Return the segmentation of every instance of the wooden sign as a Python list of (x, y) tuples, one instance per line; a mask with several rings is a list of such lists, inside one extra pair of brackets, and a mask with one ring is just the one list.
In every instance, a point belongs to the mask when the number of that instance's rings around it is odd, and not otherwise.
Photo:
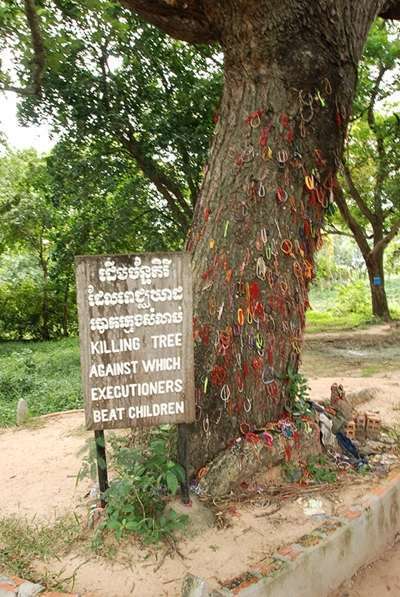
[(192, 284), (190, 255), (183, 253), (153, 253), (106, 256), (80, 256), (76, 258), (77, 297), (80, 333), (81, 364), (85, 403), (86, 425), (89, 430), (148, 426), (169, 423), (193, 422), (195, 415), (193, 358), (192, 315)]

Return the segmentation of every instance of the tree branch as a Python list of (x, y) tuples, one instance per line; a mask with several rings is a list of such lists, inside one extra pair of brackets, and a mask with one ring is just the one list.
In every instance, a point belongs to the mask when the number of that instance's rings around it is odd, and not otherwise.
[(351, 233), (345, 232), (337, 228), (333, 223), (329, 223), (324, 229), (325, 232), (328, 236), (328, 234), (344, 236), (352, 238), (354, 238), (354, 237)]
[(220, 40), (220, 33), (215, 26), (209, 19), (204, 8), (204, 4), (203, 0), (120, 0), (122, 4), (135, 12), (145, 20), (168, 34), (174, 38), (192, 43), (208, 43), (215, 42)]
[(40, 97), (42, 92), (42, 84), (46, 63), (46, 52), (41, 29), (40, 18), (35, 4), (35, 0), (24, 0), (24, 8), (27, 21), (31, 36), (32, 43), (33, 55), (30, 85), (24, 88), (4, 85), (0, 88), (4, 91), (9, 91), (14, 92), (20, 95), (29, 96), (35, 96)]
[(346, 223), (350, 228), (364, 258), (366, 260), (371, 251), (369, 245), (367, 241), (363, 227), (358, 223), (352, 215), (347, 205), (342, 187), (339, 184), (335, 192), (335, 200), (341, 214)]
[[(146, 155), (141, 144), (135, 137), (135, 132), (129, 124), (122, 128), (116, 127), (115, 133), (120, 143), (130, 156), (133, 157), (137, 164), (149, 181), (153, 183), (167, 202), (171, 213), (174, 219), (174, 224), (180, 227), (185, 235), (190, 225), (192, 214), (191, 208), (186, 201), (180, 187), (170, 177), (166, 176), (160, 167), (153, 159)], [(99, 63), (101, 74), (102, 92), (103, 90), (102, 102), (107, 114), (111, 113), (109, 98), (108, 75), (107, 70), (108, 50), (107, 52), (108, 39), (101, 47), (101, 55), (99, 58)]]
[(374, 135), (376, 140), (377, 154), (377, 170), (374, 193), (374, 200), (375, 214), (376, 218), (382, 221), (382, 207), (381, 196), (386, 173), (386, 152), (384, 143), (384, 139), (376, 123), (374, 107), (379, 92), (379, 88), (387, 69), (383, 64), (380, 64), (378, 74), (372, 92), (367, 114), (368, 124), (370, 129)]
[(372, 251), (372, 255), (375, 256), (379, 251), (384, 250), (387, 246), (395, 237), (400, 230), (400, 217), (393, 225), (389, 232), (379, 241), (375, 245)]
[(368, 220), (372, 224), (374, 224), (375, 216), (368, 207), (362, 198), (357, 188), (354, 183), (350, 170), (345, 162), (343, 160), (342, 165), (342, 170), (345, 177), (346, 181), (351, 197), (353, 198), (361, 212)]
[(395, 20), (400, 20), (400, 1), (398, 0), (390, 0), (390, 1), (386, 3), (381, 12), (381, 13), (378, 15), (384, 19)]
[(34, 95), (40, 96), (46, 60), (46, 55), (44, 43), (41, 30), (40, 18), (36, 9), (35, 0), (24, 0), (25, 12), (31, 35), (33, 51), (34, 55), (33, 59), (32, 88)]
[(192, 205), (194, 208), (199, 193), (199, 189), (192, 175), (190, 157), (189, 153), (186, 148), (183, 144), (179, 142), (178, 144), (179, 150), (181, 154), (183, 164), (184, 174), (185, 172), (190, 193), (190, 197)]
[(175, 220), (185, 234), (189, 228), (192, 214), (190, 207), (187, 203), (179, 187), (164, 174), (159, 167), (156, 162), (144, 154), (140, 143), (134, 137), (132, 130), (129, 135), (125, 133), (119, 136), (120, 141), (125, 148), (135, 160), (142, 171), (145, 175), (156, 187), (161, 194), (166, 200), (168, 205)]

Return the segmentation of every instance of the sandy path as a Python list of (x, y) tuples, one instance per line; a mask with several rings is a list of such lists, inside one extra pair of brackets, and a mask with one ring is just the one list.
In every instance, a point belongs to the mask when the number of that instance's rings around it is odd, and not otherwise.
[[(70, 577), (76, 572), (74, 590), (97, 597), (152, 597), (157, 594), (172, 597), (179, 594), (183, 577), (188, 572), (207, 578), (213, 588), (218, 588), (221, 583), (259, 565), (282, 545), (289, 543), (318, 526), (322, 518), (305, 515), (304, 509), (309, 497), (283, 504), (280, 511), (272, 516), (264, 516), (262, 507), (239, 507), (233, 510), (229, 518), (231, 526), (225, 529), (207, 528), (198, 536), (189, 536), (180, 540), (179, 547), (183, 557), (166, 558), (161, 567), (157, 569), (164, 550), (145, 549), (132, 541), (124, 543), (115, 562), (98, 557), (85, 548), (83, 554), (74, 550), (63, 558), (44, 563), (39, 561), (36, 566), (39, 576), (45, 577), (47, 573), (60, 575), (60, 579)], [(14, 514), (51, 520), (60, 515), (80, 509), (83, 497), (91, 483), (82, 483), (75, 487), (75, 479), (83, 457), (77, 454), (91, 434), (83, 429), (83, 411), (44, 418), (42, 427), (6, 430), (0, 433), (0, 451), (1, 457), (0, 480), (1, 493), (0, 516)], [(361, 499), (365, 492), (366, 485), (349, 486), (328, 498), (321, 497), (323, 510), (327, 514), (338, 514), (337, 509), (347, 509), (352, 503)]]
[(400, 544), (398, 543), (386, 551), (382, 558), (363, 569), (330, 597), (400, 597)]
[(89, 482), (82, 482), (76, 487), (76, 476), (82, 463), (82, 455), (77, 456), (91, 433), (85, 431), (83, 425), (84, 419), (83, 412), (74, 412), (69, 414), (65, 414), (48, 417), (41, 420), (44, 426), (5, 430), (0, 433), (0, 475), (1, 491), (0, 512), (2, 516), (12, 514), (36, 516), (50, 520), (74, 510), (89, 487)]
[(400, 334), (400, 327), (395, 323), (390, 324), (385, 324), (373, 325), (363, 328), (345, 330), (341, 330), (329, 332), (310, 333), (306, 334), (306, 344), (323, 341), (323, 342), (335, 340), (339, 338), (343, 341), (351, 341), (359, 344), (362, 339), (371, 336), (375, 337), (381, 342), (391, 338)]
[(329, 377), (309, 378), (308, 381), (311, 389), (310, 394), (310, 398), (314, 400), (324, 400), (330, 398), (330, 387), (335, 382), (343, 384), (347, 394), (367, 389), (375, 390), (375, 397), (367, 402), (361, 404), (356, 408), (362, 412), (365, 410), (378, 412), (382, 419), (382, 422), (386, 425), (400, 425), (400, 378), (397, 373), (388, 374), (384, 377), (345, 377), (341, 376)]

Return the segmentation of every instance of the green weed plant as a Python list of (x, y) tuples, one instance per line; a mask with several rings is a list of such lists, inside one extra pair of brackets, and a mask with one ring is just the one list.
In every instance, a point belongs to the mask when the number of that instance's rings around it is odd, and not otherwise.
[[(118, 541), (130, 533), (134, 533), (146, 544), (158, 542), (172, 535), (175, 531), (184, 529), (187, 520), (186, 516), (179, 515), (172, 509), (166, 507), (171, 498), (177, 493), (180, 483), (184, 481), (184, 469), (171, 459), (171, 429), (168, 425), (153, 430), (147, 446), (131, 446), (131, 436), (115, 436), (110, 439), (110, 469), (112, 469), (113, 479), (104, 495), (106, 502), (105, 516), (98, 528), (93, 543), (99, 548), (108, 530), (112, 532)], [(93, 472), (89, 457), (84, 463), (84, 467), (87, 472)]]

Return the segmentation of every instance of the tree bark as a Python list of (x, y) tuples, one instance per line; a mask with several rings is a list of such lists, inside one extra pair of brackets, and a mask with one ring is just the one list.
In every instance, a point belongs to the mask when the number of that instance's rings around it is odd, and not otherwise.
[[(218, 124), (207, 174), (196, 208), (193, 227), (187, 248), (193, 252), (195, 311), (194, 318), (197, 408), (198, 422), (191, 426), (189, 461), (193, 471), (213, 458), (244, 430), (258, 428), (282, 416), (289, 405), (288, 372), (298, 370), (308, 300), (308, 288), (314, 273), (314, 252), (320, 245), (324, 209), (332, 199), (337, 159), (340, 154), (356, 81), (356, 70), (352, 59), (344, 64), (339, 55), (339, 46), (324, 39), (330, 26), (317, 11), (313, 17), (283, 6), (272, 9), (270, 3), (258, 2), (254, 16), (238, 11), (229, 17), (235, 19), (225, 37), (225, 85)], [(288, 38), (295, 39), (296, 50), (294, 54)], [(268, 15), (262, 13), (261, 5), (268, 5)]]
[(42, 308), (42, 312), (41, 339), (46, 341), (50, 339), (49, 320), (49, 307), (48, 284), (48, 278), (47, 263), (43, 267), (43, 285)]
[(335, 195), (337, 205), (344, 220), (349, 227), (362, 255), (367, 268), (370, 286), (372, 313), (375, 316), (387, 321), (391, 319), (384, 283), (384, 274), (383, 257), (385, 248), (395, 234), (389, 236), (383, 237), (382, 222), (377, 222), (376, 218), (371, 218), (374, 228), (374, 245), (372, 249), (367, 239), (365, 230), (357, 221), (351, 213), (344, 196), (343, 189), (338, 186)]
[(70, 285), (69, 279), (64, 286), (63, 297), (63, 306), (62, 329), (62, 333), (63, 337), (68, 337), (69, 335), (69, 308), (68, 304), (69, 290), (69, 283)]
[(49, 306), (48, 283), (48, 263), (47, 259), (45, 255), (45, 251), (42, 238), (40, 241), (39, 258), (39, 262), (42, 272), (43, 288), (41, 308), (41, 321), (40, 336), (42, 340), (50, 340), (49, 319)]
[(383, 262), (383, 249), (375, 253), (371, 253), (366, 262), (368, 273), (370, 286), (372, 305), (372, 311), (373, 315), (388, 322), (391, 318), (386, 294), (385, 287), (384, 269)]
[[(384, 2), (365, 0), (358, 2), (320, 0), (310, 3), (303, 0), (229, 0), (225, 2), (203, 0), (199, 5), (215, 31), (219, 31), (225, 57), (225, 83), (218, 124), (210, 154), (208, 168), (196, 206), (193, 225), (186, 245), (193, 255), (195, 367), (197, 422), (189, 426), (189, 473), (193, 473), (248, 430), (261, 427), (282, 415), (289, 404), (289, 374), (299, 366), (310, 282), (314, 274), (314, 253), (320, 246), (324, 210), (332, 199), (336, 172), (355, 90), (358, 63), (370, 25)], [(158, 22), (153, 14), (151, 20), (166, 31), (166, 4), (176, 5), (176, 10), (183, 10), (180, 2), (163, 2), (165, 10)], [(129, 0), (128, 4), (135, 9), (143, 5), (139, 0)], [(173, 35), (177, 36), (175, 11)]]

